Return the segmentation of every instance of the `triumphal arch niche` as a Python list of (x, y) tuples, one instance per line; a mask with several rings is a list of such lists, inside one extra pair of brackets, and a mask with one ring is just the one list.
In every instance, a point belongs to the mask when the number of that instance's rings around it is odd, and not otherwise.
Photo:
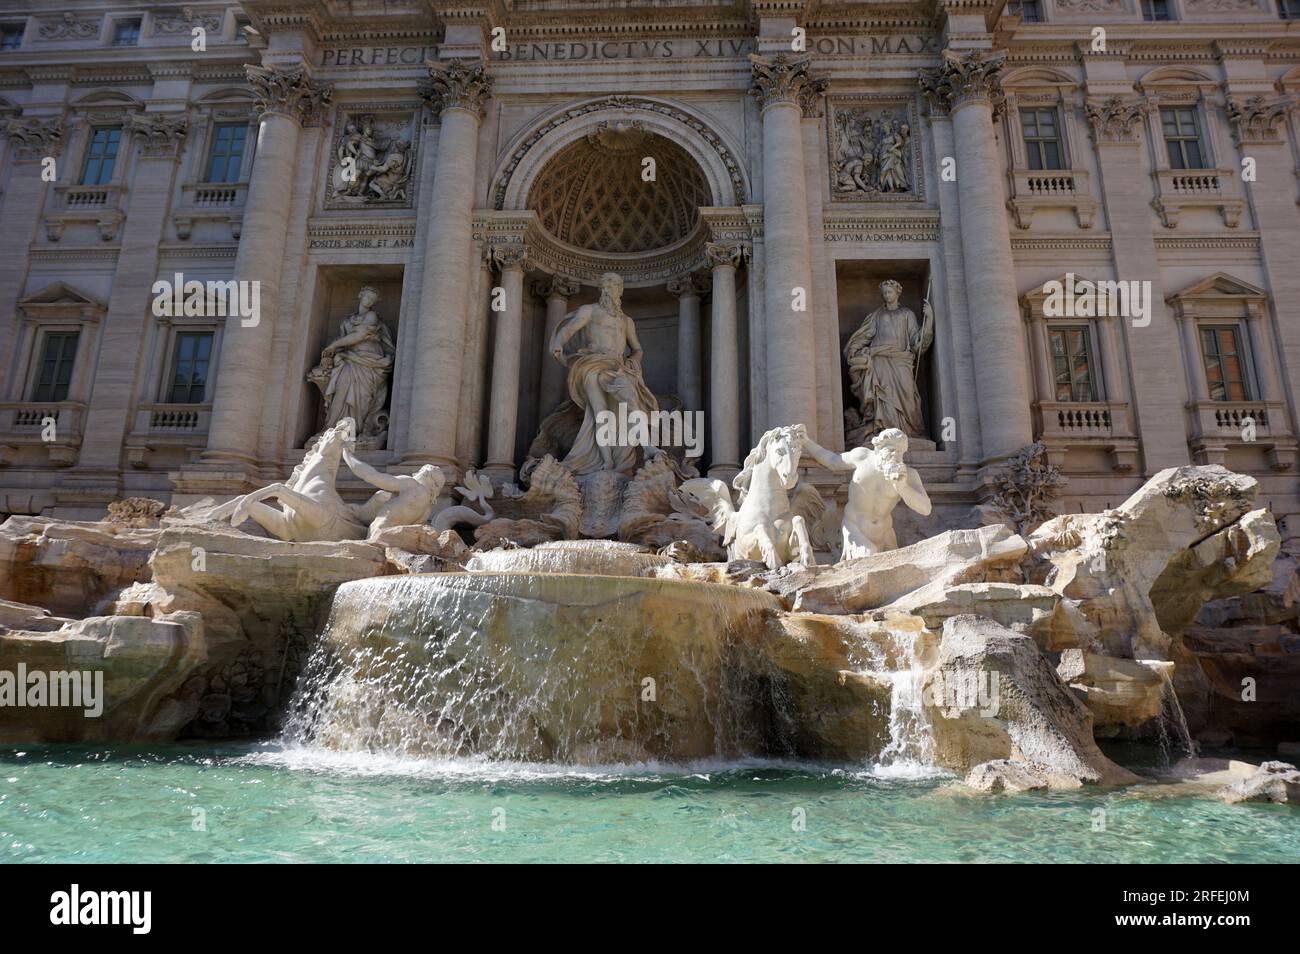
[[(548, 455), (564, 463), (582, 481), (601, 470), (625, 481), (654, 453), (643, 448), (612, 455), (591, 446), (592, 413), (606, 391), (608, 406), (681, 413), (681, 429), (657, 435), (656, 443), (681, 469), (731, 474), (740, 466), (742, 436), (749, 426), (745, 404), (750, 291), (751, 215), (744, 204), (749, 191), (736, 148), (698, 114), (669, 100), (609, 96), (559, 109), (522, 130), (506, 150), (489, 192), (493, 208), (477, 217), (476, 228), (497, 286), (505, 291), (506, 312), (493, 316), (484, 467), (492, 476), (528, 475)], [(627, 315), (625, 364), (589, 358), (602, 334), (584, 305), (597, 305), (597, 316)], [(510, 313), (511, 288), (524, 288), (519, 316)]]

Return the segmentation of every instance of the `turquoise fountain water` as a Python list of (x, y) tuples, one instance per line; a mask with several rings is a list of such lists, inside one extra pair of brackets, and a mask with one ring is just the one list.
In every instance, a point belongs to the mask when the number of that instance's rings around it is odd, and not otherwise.
[[(927, 731), (913, 640), (863, 645), (859, 671), (881, 685), (887, 738), (870, 764), (832, 765), (753, 757), (766, 744), (743, 700), (757, 688), (736, 638), (763, 615), (771, 600), (756, 591), (636, 577), (655, 562), (607, 551), (597, 558), (607, 576), (567, 572), (570, 557), (533, 554), (525, 572), (511, 573), (510, 557), (492, 557), (479, 573), (369, 580), (341, 588), (313, 668), (301, 683), (288, 729), (279, 742), (238, 746), (14, 747), (0, 750), (0, 862), (528, 861), (1049, 861), (1066, 862), (1293, 861), (1300, 856), (1300, 813), (1287, 806), (1229, 806), (1170, 785), (992, 796), (973, 794), (927, 764)], [(638, 703), (644, 671), (659, 673), (667, 707), (649, 712)]]
[[(1300, 813), (1287, 806), (1230, 806), (1210, 800), (1102, 790), (999, 796), (964, 794), (950, 779), (879, 779), (871, 771), (753, 761), (629, 769), (487, 764), (468, 759), (425, 761), (266, 746), (220, 748), (204, 745), (139, 749), (31, 748), (0, 751), (0, 860), (7, 862), (525, 861), (817, 861), (1294, 862), (1300, 855)], [(1106, 830), (1096, 831), (1099, 808)]]

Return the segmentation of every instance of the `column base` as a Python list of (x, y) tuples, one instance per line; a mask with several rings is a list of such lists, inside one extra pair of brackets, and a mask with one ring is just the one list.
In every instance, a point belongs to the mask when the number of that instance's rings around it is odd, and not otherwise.
[(485, 462), (478, 470), (478, 474), (487, 476), (495, 488), (510, 483), (515, 483), (517, 475), (516, 469), (512, 463), (506, 462)]

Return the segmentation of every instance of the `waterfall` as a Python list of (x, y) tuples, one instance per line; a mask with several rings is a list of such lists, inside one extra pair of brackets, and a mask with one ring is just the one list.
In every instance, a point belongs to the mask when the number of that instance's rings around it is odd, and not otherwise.
[(743, 650), (747, 630), (762, 625), (762, 614), (776, 605), (775, 597), (757, 590), (661, 579), (571, 574), (480, 572), (377, 578), (344, 584), (335, 595), (330, 615), (297, 688), (284, 734), (286, 743), (414, 757), (452, 758), (470, 756), (519, 761), (582, 764), (737, 757), (761, 748), (760, 733), (751, 720), (753, 671)]
[[(1186, 756), (1196, 757), (1198, 753), (1197, 745), (1190, 733), (1183, 709), (1177, 695), (1168, 666), (1161, 666), (1156, 669), (1161, 678), (1162, 704), (1161, 713), (1157, 720), (1159, 744), (1166, 762), (1170, 761), (1169, 756), (1171, 741), (1176, 742)], [(1169, 738), (1171, 726), (1176, 737), (1173, 741)]]

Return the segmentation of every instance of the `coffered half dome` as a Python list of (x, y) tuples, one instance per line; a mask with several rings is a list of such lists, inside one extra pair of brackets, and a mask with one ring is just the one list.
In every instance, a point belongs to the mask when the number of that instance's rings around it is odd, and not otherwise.
[(537, 212), (542, 226), (558, 240), (582, 249), (608, 253), (639, 253), (667, 247), (686, 238), (697, 224), (699, 207), (711, 204), (711, 191), (703, 171), (680, 145), (634, 122), (603, 122), (584, 137), (564, 148), (548, 162), (529, 192), (527, 206)]

